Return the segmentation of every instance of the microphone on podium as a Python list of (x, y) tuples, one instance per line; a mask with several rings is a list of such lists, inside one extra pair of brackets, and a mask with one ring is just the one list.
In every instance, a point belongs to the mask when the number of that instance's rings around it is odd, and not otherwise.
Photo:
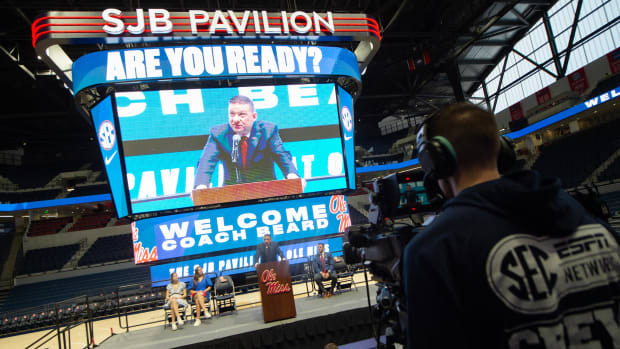
[(239, 144), (241, 139), (241, 135), (236, 134), (234, 135), (233, 136), (233, 141), (231, 154), (232, 162), (235, 166), (236, 182), (238, 184), (242, 182), (241, 177), (239, 171)]
[(233, 164), (239, 164), (239, 144), (241, 139), (241, 135), (236, 134), (234, 135), (233, 136), (233, 142), (231, 154)]

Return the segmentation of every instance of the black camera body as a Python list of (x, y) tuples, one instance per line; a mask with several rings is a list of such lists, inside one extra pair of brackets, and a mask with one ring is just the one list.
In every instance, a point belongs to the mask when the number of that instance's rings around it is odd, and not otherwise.
[(343, 247), (344, 258), (347, 264), (357, 264), (361, 263), (370, 271), (377, 283), (376, 303), (372, 308), (372, 316), (378, 324), (378, 335), (385, 329), (386, 341), (385, 348), (392, 348), (394, 343), (405, 343), (406, 339), (407, 314), (405, 304), (405, 296), (402, 286), (402, 257), (405, 246), (415, 235), (422, 228), (404, 224), (396, 224), (390, 227), (383, 225), (366, 224), (349, 227), (346, 232)]
[(439, 188), (437, 181), (423, 172), (421, 168), (416, 168), (410, 170), (394, 173), (379, 179), (374, 180), (373, 185), (373, 192), (370, 196), (369, 223), (377, 225), (381, 225), (385, 220), (392, 221), (399, 219), (435, 212), (440, 208), (443, 203), (443, 197)]
[(347, 264), (354, 264), (363, 263), (378, 280), (390, 283), (399, 282), (401, 278), (401, 268), (400, 263), (403, 250), (412, 237), (421, 230), (424, 215), (433, 214), (440, 208), (443, 203), (436, 181), (431, 181), (420, 168), (395, 173), (373, 181), (373, 190), (369, 197), (370, 205), (369, 210), (369, 224), (353, 225), (346, 229), (343, 245), (344, 258)]
[(402, 286), (402, 260), (405, 247), (413, 237), (424, 229), (422, 225), (424, 215), (433, 214), (442, 206), (443, 200), (436, 182), (425, 176), (421, 169), (413, 169), (377, 179), (373, 182), (374, 191), (370, 194), (369, 224), (351, 226), (346, 230), (343, 242), (344, 259), (347, 264), (363, 264), (371, 273), (378, 286), (376, 298), (377, 302), (371, 312), (379, 324), (378, 334), (385, 328), (386, 342), (385, 347), (393, 347), (394, 343), (406, 343), (406, 317), (405, 296)]
[(347, 264), (356, 264), (363, 263), (375, 277), (377, 279), (384, 282), (394, 283), (401, 281), (401, 268), (400, 264), (404, 247), (415, 234), (418, 230), (411, 225), (399, 224), (389, 227), (382, 225), (365, 224), (363, 225), (351, 226), (345, 233), (343, 248), (344, 259)]

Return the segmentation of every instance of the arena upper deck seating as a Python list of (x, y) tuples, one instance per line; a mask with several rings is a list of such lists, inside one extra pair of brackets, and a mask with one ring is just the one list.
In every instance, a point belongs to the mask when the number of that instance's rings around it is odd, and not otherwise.
[(56, 166), (38, 166), (38, 168), (31, 168), (27, 166), (23, 166), (15, 167), (17, 166), (0, 165), (0, 173), (17, 185), (22, 189), (27, 189), (43, 187), (48, 183), (66, 167), (64, 166), (60, 167)]
[(604, 161), (617, 149), (617, 143), (620, 139), (620, 135), (617, 131), (620, 127), (620, 118), (609, 122), (577, 133), (560, 139), (549, 145), (540, 147), (541, 154), (533, 166), (533, 169), (537, 170), (544, 175), (561, 177), (563, 188), (571, 188), (579, 185), (583, 181)]
[(620, 83), (620, 74), (615, 74), (610, 76), (610, 77), (600, 81), (590, 93), (588, 98), (592, 98), (600, 95), (608, 91), (615, 89)]
[(72, 244), (66, 245), (46, 248), (28, 250), (20, 264), (16, 266), (18, 273), (16, 274), (29, 274), (46, 271), (61, 269), (79, 249), (80, 244)]
[(62, 217), (60, 218), (46, 219), (36, 220), (31, 222), (28, 234), (28, 236), (34, 237), (35, 236), (46, 235), (58, 233), (62, 228), (73, 220), (73, 217)]
[(361, 146), (368, 150), (368, 149), (373, 148), (373, 154), (387, 154), (390, 148), (394, 142), (407, 136), (409, 129), (404, 129), (393, 133), (386, 135), (378, 137), (365, 137), (367, 138), (360, 137), (359, 142), (356, 138), (356, 144)]
[(96, 213), (84, 216), (77, 220), (69, 230), (70, 231), (75, 231), (92, 229), (105, 227), (112, 217), (112, 213), (103, 212), (101, 213)]
[(108, 184), (95, 184), (97, 185), (76, 186), (75, 189), (66, 197), (74, 197), (94, 195), (105, 194), (111, 193), (110, 192)]
[(78, 262), (78, 266), (89, 265), (108, 262), (133, 258), (133, 251), (132, 234), (122, 234), (124, 235), (119, 235), (103, 237), (98, 238), (95, 242), (80, 259)]
[(0, 233), (0, 261), (3, 262), (6, 260), (10, 249), (12, 240), (13, 240), (14, 235), (13, 231), (8, 233)]
[(123, 225), (127, 225), (131, 223), (131, 221), (127, 218), (122, 218), (118, 220), (117, 220), (114, 225), (116, 226)]
[(610, 213), (612, 215), (617, 214), (615, 213), (620, 213), (620, 191), (610, 193), (602, 194), (600, 199), (606, 203)]
[(115, 291), (119, 286), (131, 284), (146, 283), (150, 284), (150, 273), (148, 267), (133, 267), (133, 268), (61, 279), (41, 282), (36, 283), (36, 285), (19, 285), (11, 289), (4, 303), (0, 309), (0, 312), (15, 311), (20, 309), (43, 305), (49, 303), (57, 302), (84, 295), (94, 296), (103, 293), (109, 293)]
[(62, 191), (59, 189), (42, 189), (44, 190), (28, 191), (22, 191), (0, 192), (0, 203), (16, 203), (38, 201), (55, 199)]
[(618, 158), (617, 158), (610, 164), (608, 168), (603, 171), (598, 177), (598, 181), (602, 182), (603, 181), (607, 181), (616, 179), (620, 179), (620, 157)]
[(14, 232), (7, 232), (3, 233), (0, 233), (0, 269), (1, 271), (3, 267), (8, 258), (10, 250), (13, 240), (14, 236)]

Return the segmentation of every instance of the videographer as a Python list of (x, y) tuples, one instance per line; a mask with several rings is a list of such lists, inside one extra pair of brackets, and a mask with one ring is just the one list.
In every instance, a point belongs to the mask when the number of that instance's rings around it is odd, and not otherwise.
[(500, 176), (498, 165), (501, 143), (494, 115), (471, 104), (459, 103), (444, 108), (427, 120), (418, 135), (419, 160), (424, 171), (438, 179), (440, 188), (448, 199), (437, 218), (408, 244), (404, 253), (404, 292), (406, 292), (409, 348), (618, 348), (620, 344), (619, 314), (620, 278), (620, 257), (617, 233), (587, 213), (584, 208), (562, 190), (558, 178), (542, 178), (537, 172), (524, 169)]

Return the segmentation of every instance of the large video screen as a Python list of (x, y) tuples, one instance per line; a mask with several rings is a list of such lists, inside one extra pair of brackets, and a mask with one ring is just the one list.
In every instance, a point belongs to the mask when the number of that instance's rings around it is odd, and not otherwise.
[(117, 92), (115, 96), (131, 210), (133, 214), (267, 197), (328, 191), (348, 188), (339, 111), (335, 85), (331, 84), (312, 84), (172, 90)]

